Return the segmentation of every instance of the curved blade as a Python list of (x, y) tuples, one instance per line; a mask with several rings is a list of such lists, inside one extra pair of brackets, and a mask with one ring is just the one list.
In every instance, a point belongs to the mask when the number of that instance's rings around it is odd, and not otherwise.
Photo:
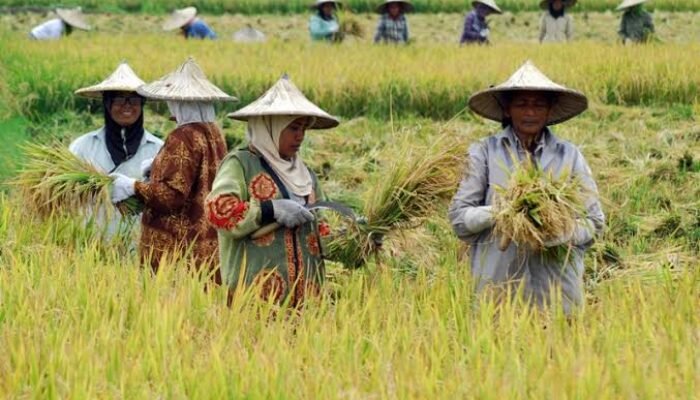
[(307, 209), (311, 211), (319, 209), (327, 209), (332, 210), (354, 221), (357, 221), (357, 216), (353, 210), (349, 207), (341, 203), (329, 201), (321, 201), (307, 206)]

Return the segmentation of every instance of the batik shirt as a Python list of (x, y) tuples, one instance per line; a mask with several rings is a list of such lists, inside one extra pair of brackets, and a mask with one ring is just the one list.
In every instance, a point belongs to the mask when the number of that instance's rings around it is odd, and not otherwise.
[[(152, 268), (157, 272), (162, 256), (178, 257), (187, 251), (192, 260), (191, 265), (197, 269), (206, 264), (211, 268), (215, 269), (218, 248), (216, 231), (209, 225), (205, 213), (205, 200), (210, 191), (218, 166), (226, 153), (226, 145), (222, 135), (214, 123), (191, 123), (180, 126), (167, 136), (163, 147), (153, 162), (150, 182), (136, 182), (136, 194), (145, 204), (142, 220), (142, 234), (140, 244), (140, 254), (144, 262), (150, 258)], [(217, 271), (213, 276), (216, 281), (221, 281)]]
[[(291, 197), (289, 192), (273, 170), (260, 155), (248, 149), (241, 149), (227, 156), (222, 163), (207, 201), (207, 214), (209, 222), (218, 230), (220, 247), (220, 262), (223, 280), (232, 290), (239, 286), (260, 285), (263, 298), (271, 297), (278, 302), (288, 299), (291, 305), (302, 304), (304, 297), (310, 294), (317, 295), (324, 276), (324, 268), (321, 252), (320, 236), (323, 232), (314, 221), (291, 229), (283, 227), (256, 239), (252, 238), (253, 234), (262, 227), (274, 222), (274, 212), (271, 200)], [(324, 198), (318, 181), (312, 172), (314, 190), (305, 200), (308, 205)], [(240, 281), (244, 271), (244, 281)]]

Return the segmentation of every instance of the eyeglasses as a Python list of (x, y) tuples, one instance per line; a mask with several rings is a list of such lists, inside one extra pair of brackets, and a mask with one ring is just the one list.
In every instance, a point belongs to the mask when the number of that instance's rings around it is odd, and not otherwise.
[(118, 106), (123, 106), (127, 104), (135, 106), (139, 106), (143, 104), (143, 99), (144, 98), (136, 96), (124, 97), (119, 96), (121, 97), (114, 97), (112, 100), (112, 104)]

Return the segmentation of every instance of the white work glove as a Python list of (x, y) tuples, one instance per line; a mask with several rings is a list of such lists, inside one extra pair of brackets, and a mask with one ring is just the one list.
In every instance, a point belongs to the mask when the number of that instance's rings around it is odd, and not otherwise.
[(471, 207), (465, 210), (462, 218), (466, 229), (472, 234), (480, 233), (486, 229), (491, 228), (495, 223), (492, 210), (492, 206), (480, 206), (478, 207)]
[(485, 28), (487, 29), (482, 29), (479, 33), (479, 35), (483, 38), (487, 38), (490, 32), (489, 29)]
[(275, 220), (288, 228), (292, 228), (314, 220), (314, 215), (300, 204), (292, 200), (286, 199), (277, 199), (275, 200), (271, 200), (273, 208)]
[(570, 234), (544, 242), (544, 247), (548, 248), (571, 244), (575, 246), (582, 246), (594, 239), (594, 227), (586, 220), (579, 219), (577, 222), (576, 227)]
[(111, 191), (111, 199), (112, 203), (116, 204), (127, 199), (135, 194), (135, 184), (136, 180), (119, 173), (113, 173), (108, 176), (113, 179)]
[(146, 159), (141, 162), (140, 167), (141, 173), (144, 178), (148, 178), (150, 175), (154, 158), (148, 158), (150, 159)]

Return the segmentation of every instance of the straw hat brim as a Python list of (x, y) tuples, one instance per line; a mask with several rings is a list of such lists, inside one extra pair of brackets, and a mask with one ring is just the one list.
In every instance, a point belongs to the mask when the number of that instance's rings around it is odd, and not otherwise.
[(581, 93), (571, 89), (561, 88), (562, 89), (537, 87), (511, 87), (507, 88), (492, 88), (481, 91), (471, 96), (468, 102), (470, 109), (483, 117), (494, 121), (501, 122), (505, 119), (504, 111), (502, 105), (501, 94), (508, 92), (512, 92), (530, 91), (551, 93), (556, 95), (556, 99), (551, 109), (547, 125), (554, 125), (570, 119), (578, 115), (587, 109), (588, 103), (586, 96)]
[[(570, 8), (574, 6), (577, 2), (577, 0), (564, 0), (566, 1), (562, 1), (564, 8)], [(550, 0), (542, 0), (540, 3), (540, 8), (544, 10), (548, 10), (549, 9), (548, 4), (552, 1)]]
[(76, 90), (74, 94), (81, 96), (91, 98), (101, 98), (105, 92), (132, 92), (136, 94), (138, 87), (146, 83), (140, 79), (129, 65), (124, 62), (122, 62), (113, 73), (104, 80), (98, 84)]
[(286, 74), (261, 96), (253, 102), (239, 110), (227, 115), (229, 118), (242, 121), (248, 121), (248, 118), (268, 116), (287, 116), (310, 117), (314, 117), (314, 122), (308, 129), (326, 129), (335, 127), (339, 124), (339, 120), (326, 112), (306, 98), (304, 94), (296, 87)]
[(403, 12), (407, 13), (411, 12), (415, 9), (414, 8), (413, 4), (408, 1), (392, 0), (391, 1), (387, 1), (377, 7), (377, 12), (380, 14), (384, 14), (386, 11), (387, 6), (391, 3), (401, 3)]
[(163, 30), (169, 31), (181, 28), (191, 21), (197, 14), (197, 9), (194, 7), (189, 7), (179, 10), (175, 10), (162, 25)]
[(616, 8), (616, 11), (622, 11), (635, 6), (641, 4), (645, 3), (648, 0), (626, 0)]
[(266, 41), (267, 37), (264, 33), (253, 28), (244, 28), (232, 34), (233, 40), (240, 43), (258, 43)]
[(493, 1), (489, 0), (475, 0), (471, 3), (474, 8), (477, 4), (482, 4), (490, 8), (493, 12), (497, 14), (502, 14), (503, 12), (502, 11)]
[(134, 88), (126, 85), (122, 86), (108, 86), (97, 85), (89, 87), (83, 88), (75, 91), (73, 94), (88, 98), (101, 98), (105, 92), (128, 92), (137, 93), (138, 87)]
[(314, 3), (309, 6), (310, 9), (315, 10), (319, 9), (323, 4), (329, 3), (333, 3), (337, 9), (339, 9), (343, 7), (343, 5), (341, 1), (335, 0), (321, 0)]
[(57, 9), (56, 13), (59, 17), (62, 20), (66, 23), (75, 28), (83, 30), (88, 31), (92, 29), (90, 25), (87, 22), (83, 13), (78, 9)]
[(239, 101), (236, 97), (228, 95), (208, 80), (197, 64), (190, 58), (173, 72), (151, 83), (140, 86), (137, 90), (138, 94), (149, 99), (164, 101), (197, 101), (202, 102), (225, 101)]
[(307, 117), (311, 117), (315, 119), (314, 123), (306, 129), (330, 129), (338, 126), (340, 122), (339, 120), (326, 114), (322, 115), (318, 113), (308, 112), (299, 112), (298, 110), (288, 111), (290, 112), (281, 111), (258, 113), (239, 112), (229, 113), (226, 117), (236, 120), (246, 122), (251, 118), (269, 116), (284, 116)]

